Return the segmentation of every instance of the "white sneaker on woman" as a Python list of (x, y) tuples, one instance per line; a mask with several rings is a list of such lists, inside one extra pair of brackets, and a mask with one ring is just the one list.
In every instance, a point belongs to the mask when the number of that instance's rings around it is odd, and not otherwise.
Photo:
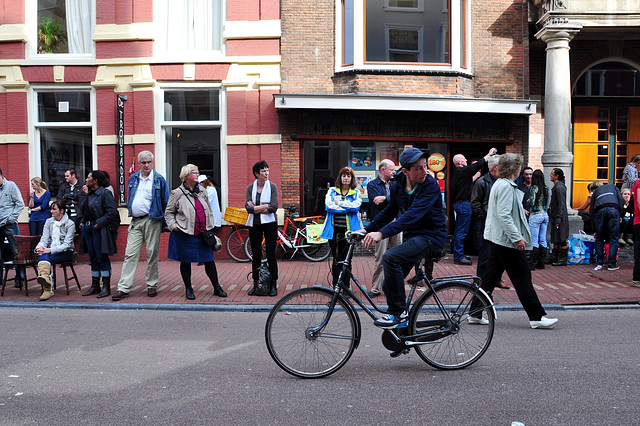
[(532, 329), (541, 328), (548, 328), (552, 326), (558, 322), (558, 319), (554, 318), (549, 318), (545, 316), (544, 316), (538, 321), (530, 321), (530, 325)]

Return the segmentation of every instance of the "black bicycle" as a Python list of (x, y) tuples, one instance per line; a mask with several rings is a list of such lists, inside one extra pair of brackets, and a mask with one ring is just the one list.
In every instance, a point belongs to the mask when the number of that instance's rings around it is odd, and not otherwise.
[[(378, 318), (376, 311), (382, 314), (387, 313), (375, 304), (352, 273), (351, 266), (355, 245), (365, 237), (359, 233), (347, 233), (348, 251), (345, 261), (340, 262), (341, 270), (338, 282), (333, 288), (318, 286), (296, 290), (284, 296), (271, 310), (266, 323), (265, 335), (268, 351), (278, 366), (292, 375), (303, 378), (318, 378), (330, 375), (345, 365), (359, 344), (361, 336), (361, 324), (352, 300), (374, 321)], [(425, 285), (425, 291), (410, 308), (407, 326), (383, 331), (382, 343), (395, 357), (413, 348), (421, 358), (431, 366), (446, 370), (461, 369), (474, 363), (486, 352), (492, 340), (496, 315), (492, 300), (479, 286), (480, 278), (469, 275), (449, 276), (429, 280), (421, 266), (416, 266), (416, 275), (407, 281), (411, 286), (408, 298), (409, 306), (418, 286)], [(373, 309), (363, 303), (349, 287), (350, 280), (354, 282)]]

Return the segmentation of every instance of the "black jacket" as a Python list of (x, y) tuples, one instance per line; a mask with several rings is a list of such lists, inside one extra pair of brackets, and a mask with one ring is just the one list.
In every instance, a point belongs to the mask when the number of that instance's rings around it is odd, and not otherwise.
[(72, 190), (70, 183), (65, 181), (60, 187), (57, 196), (57, 200), (64, 200), (66, 205), (71, 211), (70, 216), (78, 214), (78, 205), (80, 196), (83, 194), (82, 189), (82, 183), (78, 180)]
[(621, 217), (624, 217), (624, 200), (619, 189), (615, 185), (607, 184), (596, 189), (591, 196), (590, 213), (591, 211), (591, 223), (595, 230), (595, 212), (600, 209), (606, 207), (610, 207), (617, 208)]
[[(381, 195), (386, 196), (385, 182), (378, 176), (367, 184), (367, 190), (369, 202), (369, 220), (372, 221), (389, 203), (388, 199), (383, 202), (379, 204), (375, 204), (373, 201), (374, 198)], [(392, 181), (388, 183), (390, 183), (390, 193), (393, 192), (393, 187), (396, 183)]]
[(489, 172), (484, 175), (475, 181), (472, 191), (471, 198), (471, 206), (474, 217), (483, 221), (485, 220), (488, 209), (489, 196), (494, 180)]
[[(85, 208), (89, 210), (93, 216), (92, 218), (82, 217), (80, 221), (81, 226), (96, 226), (101, 232), (101, 253), (109, 255), (117, 253), (117, 248), (116, 243), (118, 228), (120, 224), (120, 217), (115, 200), (110, 191), (103, 187), (99, 187), (94, 191), (84, 194), (80, 197), (80, 207), (78, 211), (81, 215)], [(84, 241), (81, 245), (81, 254), (86, 252)], [(92, 225), (86, 225), (86, 221), (92, 221)]]

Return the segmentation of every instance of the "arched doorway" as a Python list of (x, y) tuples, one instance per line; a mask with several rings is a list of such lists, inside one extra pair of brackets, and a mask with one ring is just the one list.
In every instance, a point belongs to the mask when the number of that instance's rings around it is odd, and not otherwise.
[(594, 65), (583, 73), (574, 85), (572, 97), (573, 113), (573, 152), (574, 156), (572, 206), (575, 208), (583, 204), (588, 194), (587, 185), (595, 180), (605, 181), (620, 186), (622, 182), (622, 172), (629, 159), (635, 154), (640, 153), (640, 72), (637, 68), (626, 63), (610, 61)]

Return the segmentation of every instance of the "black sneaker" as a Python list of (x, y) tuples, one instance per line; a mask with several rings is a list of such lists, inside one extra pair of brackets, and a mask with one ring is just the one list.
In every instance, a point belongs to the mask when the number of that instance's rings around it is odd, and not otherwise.
[(609, 270), (607, 271), (611, 271), (618, 270), (620, 268), (618, 264), (616, 263), (609, 265), (607, 269)]
[(380, 318), (374, 321), (374, 325), (381, 328), (386, 329), (403, 328), (409, 326), (407, 321), (408, 317), (408, 313), (405, 311), (398, 315), (387, 314)]

